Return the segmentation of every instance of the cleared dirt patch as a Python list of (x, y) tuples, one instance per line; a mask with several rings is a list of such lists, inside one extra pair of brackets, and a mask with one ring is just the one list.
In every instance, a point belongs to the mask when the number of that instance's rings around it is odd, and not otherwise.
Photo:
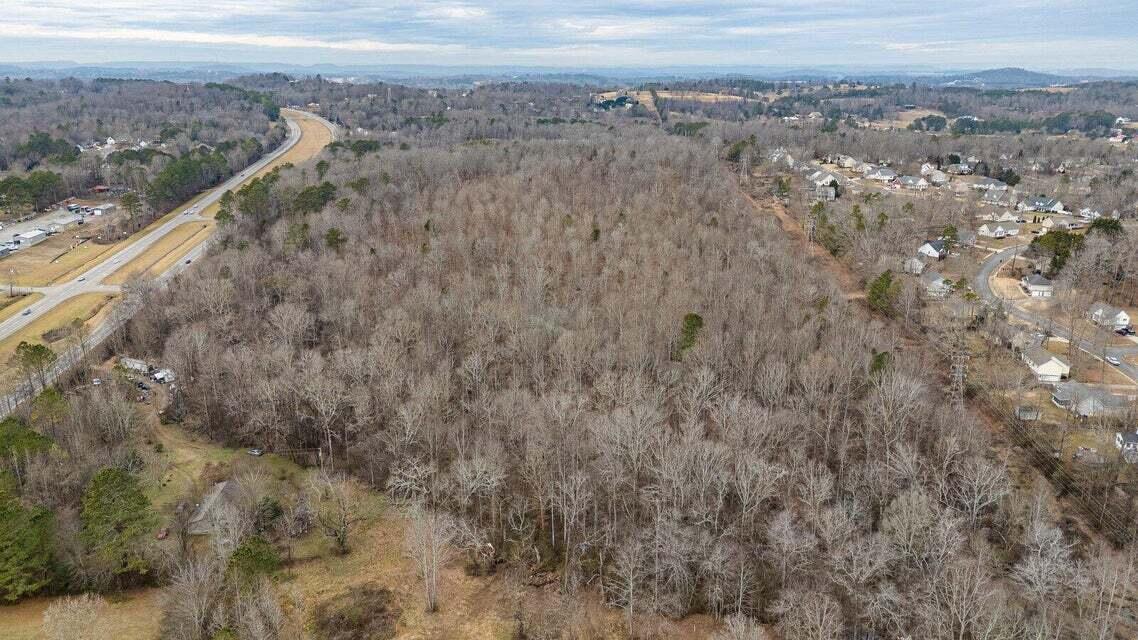
[(102, 281), (106, 284), (123, 284), (133, 276), (144, 272), (148, 275), (157, 276), (176, 262), (209, 235), (216, 223), (212, 221), (202, 222), (195, 221), (184, 224), (176, 228), (148, 248), (141, 254), (120, 268)]

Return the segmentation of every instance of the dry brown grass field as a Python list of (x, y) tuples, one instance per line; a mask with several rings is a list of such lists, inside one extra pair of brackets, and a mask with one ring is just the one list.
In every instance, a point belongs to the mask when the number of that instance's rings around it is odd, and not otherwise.
[(34, 343), (45, 343), (57, 352), (66, 347), (67, 338), (49, 342), (45, 340), (44, 335), (73, 323), (77, 319), (89, 330), (101, 322), (110, 314), (116, 296), (100, 293), (87, 293), (68, 299), (19, 331), (0, 342), (0, 389), (7, 390), (18, 381), (19, 372), (10, 362), (17, 346), (22, 340)]
[(0, 296), (0, 321), (4, 321), (30, 306), (35, 302), (44, 296), (39, 293), (35, 293), (12, 296), (8, 296), (5, 290)]
[(104, 284), (121, 285), (135, 275), (143, 273), (150, 276), (159, 275), (192, 249), (197, 244), (206, 238), (216, 224), (212, 221), (201, 222), (197, 221), (184, 224), (176, 228), (149, 247), (141, 254), (125, 264), (103, 280)]

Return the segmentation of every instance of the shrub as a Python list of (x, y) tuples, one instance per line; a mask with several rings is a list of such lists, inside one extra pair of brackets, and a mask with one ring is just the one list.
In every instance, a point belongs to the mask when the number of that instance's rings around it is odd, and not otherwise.
[(315, 636), (323, 640), (386, 640), (395, 636), (396, 624), (400, 613), (394, 602), (394, 597), (390, 590), (376, 585), (364, 585), (317, 606), (314, 617)]

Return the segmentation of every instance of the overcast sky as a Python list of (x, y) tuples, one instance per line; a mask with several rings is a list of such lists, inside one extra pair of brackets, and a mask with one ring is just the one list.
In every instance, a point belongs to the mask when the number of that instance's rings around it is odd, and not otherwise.
[(4, 0), (0, 20), (0, 62), (71, 61), (85, 63), (139, 61), (477, 65), (526, 65), (574, 68), (697, 65), (798, 65), (982, 67), (1022, 66), (1034, 69), (1091, 68), (1138, 69), (1138, 0), (1092, 3), (1085, 0), (950, 0), (921, 2), (877, 0), (685, 0), (602, 2), (595, 0), (536, 0), (405, 2), (375, 0)]

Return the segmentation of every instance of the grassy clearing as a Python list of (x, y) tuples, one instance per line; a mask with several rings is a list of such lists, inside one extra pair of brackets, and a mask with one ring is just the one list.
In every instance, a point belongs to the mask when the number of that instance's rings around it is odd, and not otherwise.
[[(104, 620), (108, 633), (107, 637), (119, 640), (150, 640), (158, 637), (160, 619), (157, 614), (161, 607), (162, 590), (154, 588), (129, 591), (107, 599), (109, 606)], [(41, 628), (44, 612), (56, 598), (43, 597), (31, 599), (15, 605), (0, 607), (0, 636), (6, 640), (46, 640)]]
[(5, 292), (0, 299), (0, 321), (4, 321), (30, 306), (43, 297), (42, 293), (18, 294), (14, 296), (8, 296)]
[(215, 225), (213, 221), (201, 222), (195, 221), (178, 226), (129, 262), (125, 264), (103, 280), (104, 284), (121, 285), (134, 276), (144, 272), (152, 276), (160, 274), (207, 237)]
[(88, 235), (87, 229), (76, 232), (68, 232), (59, 234), (34, 246), (19, 251), (0, 262), (0, 269), (5, 283), (12, 281), (18, 286), (45, 286), (68, 279), (69, 274), (85, 270), (111, 254), (119, 247), (126, 245), (121, 243), (107, 244), (99, 244), (89, 241), (78, 243), (77, 235)]

